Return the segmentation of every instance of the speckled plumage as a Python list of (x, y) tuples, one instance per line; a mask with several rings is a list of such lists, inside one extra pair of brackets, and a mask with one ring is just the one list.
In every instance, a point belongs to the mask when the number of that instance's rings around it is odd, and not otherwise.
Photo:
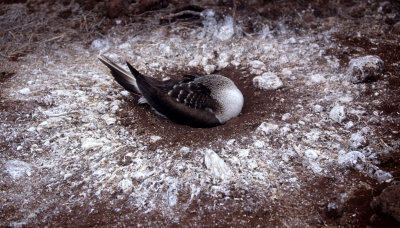
[(223, 76), (214, 74), (206, 76), (186, 76), (186, 78), (175, 80), (177, 79), (162, 81), (149, 77), (145, 76), (140, 73), (128, 63), (127, 64), (133, 76), (102, 55), (100, 59), (110, 70), (116, 81), (129, 91), (142, 95), (148, 104), (159, 114), (175, 122), (196, 127), (211, 127), (223, 124), (240, 113), (243, 106), (243, 95), (233, 82), (229, 79)]

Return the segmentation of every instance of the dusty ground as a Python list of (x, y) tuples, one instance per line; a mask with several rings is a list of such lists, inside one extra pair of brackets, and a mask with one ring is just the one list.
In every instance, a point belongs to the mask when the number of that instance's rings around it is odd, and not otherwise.
[[(391, 215), (372, 210), (369, 203), (388, 186), (399, 184), (400, 168), (400, 74), (400, 3), (395, 1), (318, 1), (311, 3), (300, 1), (268, 1), (264, 3), (237, 3), (236, 27), (232, 30), (230, 5), (202, 4), (185, 8), (172, 3), (151, 8), (135, 8), (133, 3), (118, 17), (111, 7), (96, 1), (61, 1), (54, 3), (43, 1), (20, 1), (16, 4), (0, 0), (0, 171), (0, 226), (118, 226), (122, 225), (151, 226), (254, 226), (304, 227), (308, 226), (393, 227), (400, 225)], [(244, 94), (245, 104), (241, 115), (222, 126), (206, 129), (192, 128), (172, 123), (154, 114), (148, 106), (137, 104), (138, 97), (125, 92), (112, 78), (107, 70), (97, 59), (98, 54), (105, 54), (122, 65), (128, 60), (143, 73), (159, 78), (177, 77), (184, 72), (216, 72), (231, 78)], [(375, 80), (354, 84), (348, 70), (351, 59), (376, 54), (384, 63), (383, 70)], [(253, 85), (253, 77), (272, 72), (282, 80), (283, 88), (262, 91)], [(343, 108), (344, 119), (337, 120), (330, 112), (337, 107)], [(187, 14), (178, 14), (188, 9)]]

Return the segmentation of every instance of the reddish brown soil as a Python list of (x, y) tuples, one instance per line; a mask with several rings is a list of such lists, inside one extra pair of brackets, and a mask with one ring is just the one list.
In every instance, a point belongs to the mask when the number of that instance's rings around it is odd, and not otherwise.
[[(390, 183), (378, 183), (375, 179), (365, 176), (354, 170), (339, 170), (332, 168), (331, 173), (345, 173), (348, 179), (341, 181), (334, 178), (322, 177), (314, 178), (305, 176), (299, 181), (304, 188), (295, 193), (312, 203), (305, 205), (300, 202), (283, 201), (272, 205), (264, 200), (253, 197), (255, 192), (233, 189), (231, 196), (222, 195), (216, 198), (202, 192), (183, 214), (181, 221), (170, 221), (158, 212), (136, 214), (137, 208), (129, 208), (128, 197), (117, 191), (105, 199), (125, 196), (113, 202), (125, 206), (123, 210), (116, 212), (114, 206), (101, 199), (89, 199), (69, 211), (61, 205), (52, 205), (61, 212), (45, 223), (28, 224), (27, 226), (64, 226), (68, 227), (83, 226), (134, 226), (140, 223), (144, 225), (180, 227), (191, 226), (211, 227), (240, 226), (252, 227), (261, 226), (283, 226), (285, 211), (290, 211), (292, 216), (297, 213), (298, 219), (307, 221), (310, 226), (317, 227), (327, 226), (352, 227), (398, 227), (399, 223), (390, 216), (373, 212), (370, 206), (372, 198), (380, 194)], [(147, 147), (151, 154), (160, 146), (175, 148), (188, 145), (206, 146), (212, 144), (223, 147), (223, 141), (231, 139), (246, 140), (241, 137), (248, 135), (256, 129), (265, 117), (279, 121), (283, 113), (289, 113), (295, 110), (293, 106), (299, 97), (310, 97), (310, 92), (299, 94), (288, 87), (273, 91), (265, 91), (253, 90), (250, 74), (228, 67), (217, 73), (236, 76), (232, 78), (244, 95), (245, 105), (241, 115), (224, 125), (213, 128), (200, 129), (176, 124), (166, 120), (152, 112), (149, 106), (137, 104), (137, 96), (125, 97), (124, 105), (117, 114), (121, 119), (121, 125), (128, 129), (141, 129), (136, 134), (143, 135), (157, 135), (163, 139)], [(385, 73), (387, 77), (381, 80), (387, 81), (387, 91), (382, 98), (382, 103), (375, 108), (396, 119), (400, 118), (400, 68), (393, 63), (400, 63), (400, 46), (396, 35), (369, 34), (360, 38), (352, 35), (340, 33), (336, 36), (338, 44), (348, 47), (348, 51), (332, 49), (326, 55), (335, 55), (340, 61), (341, 67), (346, 68), (350, 57), (359, 54), (376, 54), (385, 62)], [(307, 3), (303, 1), (267, 1), (260, 5), (265, 6), (259, 15), (275, 21), (283, 18), (290, 25), (298, 30), (312, 28), (314, 23), (318, 18), (339, 17), (334, 4), (329, 1), (317, 1), (317, 3)], [(18, 119), (17, 113), (31, 114), (33, 108), (45, 105), (33, 102), (15, 102), (0, 96), (0, 107), (4, 116), (0, 116), (0, 120), (15, 121), (28, 121), (28, 119)], [(390, 154), (379, 157), (379, 168), (391, 173), (396, 181), (400, 181), (400, 152), (393, 150)], [(373, 125), (383, 142), (395, 141), (395, 137), (400, 138), (399, 133), (393, 134), (400, 131), (400, 122), (387, 123)], [(89, 43), (95, 35), (93, 30), (83, 32), (83, 21), (70, 23), (66, 27), (77, 30), (69, 39)], [(299, 22), (293, 9), (301, 10), (306, 9), (309, 4), (315, 11), (309, 17), (310, 23)], [(18, 208), (0, 208), (0, 223), (12, 220)], [(28, 53), (36, 50), (29, 48), (5, 55), (7, 60), (17, 62)], [(21, 142), (25, 138), (21, 137), (11, 142), (0, 136), (0, 152), (10, 152), (11, 145)], [(344, 203), (339, 201), (340, 195), (353, 183), (360, 183)], [(15, 73), (6, 69), (0, 69), (0, 84), (12, 79)], [(33, 12), (40, 10), (30, 1), (14, 1), (2, 0), (0, 4), (19, 3), (27, 3)], [(357, 98), (358, 103), (372, 101), (373, 93), (367, 91)], [(98, 33), (106, 33), (113, 24), (112, 20), (107, 19), (99, 28)], [(69, 19), (75, 13), (70, 10), (58, 12), (59, 20)], [(355, 6), (354, 1), (338, 1), (338, 5), (346, 9)], [(354, 9), (350, 14), (355, 18), (362, 18), (366, 10)], [(96, 6), (96, 1), (77, 1), (91, 10)], [(119, 17), (109, 5), (108, 12), (104, 8), (101, 12), (113, 17)], [(154, 7), (150, 4), (139, 11), (158, 10), (164, 6)], [(310, 217), (303, 211), (316, 211), (321, 217)], [(337, 209), (328, 210), (327, 202), (337, 202)], [(245, 4), (240, 1), (238, 14), (246, 12)], [(399, 6), (398, 1), (390, 1), (396, 8), (383, 10), (396, 12)], [(126, 15), (121, 18), (125, 21), (135, 20)], [(39, 217), (46, 218), (46, 212), (39, 212)], [(380, 40), (379, 44), (371, 43), (370, 39)], [(6, 191), (8, 186), (0, 186), (0, 191)], [(302, 164), (298, 164), (299, 172), (303, 172)], [(179, 197), (186, 198), (191, 197), (182, 193)], [(55, 28), (53, 34), (61, 34)], [(91, 205), (91, 200), (96, 201), (96, 205)], [(176, 152), (175, 157), (184, 156)], [(377, 7), (379, 1), (370, 8)], [(121, 159), (121, 163), (130, 163)], [(83, 186), (76, 186), (78, 191)], [(100, 13), (97, 19), (103, 18)]]

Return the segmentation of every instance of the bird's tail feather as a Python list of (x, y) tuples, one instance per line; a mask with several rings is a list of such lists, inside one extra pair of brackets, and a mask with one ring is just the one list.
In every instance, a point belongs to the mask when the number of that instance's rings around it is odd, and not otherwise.
[[(104, 64), (110, 69), (111, 73), (117, 82), (121, 85), (127, 90), (134, 93), (138, 94), (142, 94), (141, 93), (139, 89), (135, 78), (133, 77), (126, 71), (119, 66), (103, 55), (102, 54), (99, 58), (100, 61)], [(139, 75), (140, 73), (136, 71)]]
[(129, 66), (128, 67), (133, 75), (134, 75), (135, 79), (137, 77), (143, 76), (128, 62), (125, 63)]

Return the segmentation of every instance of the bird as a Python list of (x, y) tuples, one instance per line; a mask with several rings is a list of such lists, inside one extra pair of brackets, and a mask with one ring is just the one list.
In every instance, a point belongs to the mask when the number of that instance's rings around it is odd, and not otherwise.
[(165, 118), (176, 123), (199, 128), (207, 128), (225, 124), (226, 122), (240, 114), (244, 103), (244, 98), (242, 93), (231, 79), (218, 74), (202, 75), (189, 75), (185, 74), (181, 79), (171, 79), (162, 81), (142, 74), (138, 71), (128, 62), (126, 63), (131, 73), (129, 73), (102, 54), (98, 59), (109, 68), (111, 74), (118, 83), (127, 90), (135, 94), (142, 96), (139, 100), (139, 103), (148, 103), (155, 112)]

